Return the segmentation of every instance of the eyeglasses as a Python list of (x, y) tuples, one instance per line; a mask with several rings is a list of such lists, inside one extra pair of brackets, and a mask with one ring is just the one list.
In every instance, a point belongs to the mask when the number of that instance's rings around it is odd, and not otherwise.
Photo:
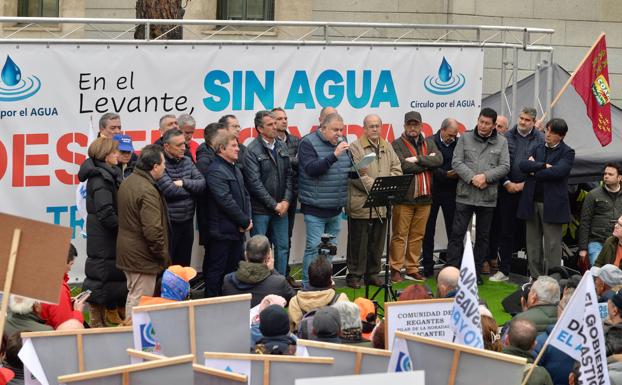
[(614, 225), (614, 227), (621, 228), (622, 228), (622, 224), (620, 222), (616, 222)]

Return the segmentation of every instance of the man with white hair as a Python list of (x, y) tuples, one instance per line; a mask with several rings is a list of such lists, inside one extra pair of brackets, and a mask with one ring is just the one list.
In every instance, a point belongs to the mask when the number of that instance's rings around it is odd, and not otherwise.
[(200, 144), (193, 140), (193, 136), (196, 129), (196, 121), (191, 115), (187, 114), (182, 114), (177, 117), (177, 122), (179, 130), (183, 132), (186, 145), (186, 149), (190, 152), (190, 156), (194, 163), (196, 161), (196, 152)]
[(10, 336), (17, 332), (28, 331), (50, 331), (54, 329), (50, 326), (46, 325), (44, 320), (40, 318), (41, 307), (40, 303), (33, 299), (15, 295), (11, 295), (9, 305), (9, 310), (6, 320), (4, 332), (6, 336)]
[(533, 284), (529, 293), (526, 306), (527, 310), (517, 314), (514, 319), (527, 319), (532, 321), (535, 325), (538, 333), (544, 332), (549, 325), (554, 325), (557, 321), (557, 305), (560, 299), (560, 288), (559, 284), (554, 278), (547, 276), (540, 276)]
[[(179, 126), (177, 118), (174, 114), (167, 114), (162, 116), (159, 120), (159, 126), (160, 138), (153, 143), (157, 144), (164, 148), (164, 136), (168, 131), (173, 130), (179, 130)], [(188, 147), (189, 146), (185, 146), (184, 155), (190, 157), (192, 160), (193, 158)]]

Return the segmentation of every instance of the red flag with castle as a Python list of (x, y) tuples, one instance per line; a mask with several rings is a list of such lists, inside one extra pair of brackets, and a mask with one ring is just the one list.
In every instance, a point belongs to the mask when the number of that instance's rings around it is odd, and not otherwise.
[(606, 47), (605, 34), (602, 33), (586, 57), (586, 58), (576, 71), (573, 77), (572, 84), (585, 103), (587, 110), (587, 114), (592, 122), (593, 129), (596, 136), (602, 146), (608, 145), (612, 140), (612, 132), (609, 79), (607, 53)]

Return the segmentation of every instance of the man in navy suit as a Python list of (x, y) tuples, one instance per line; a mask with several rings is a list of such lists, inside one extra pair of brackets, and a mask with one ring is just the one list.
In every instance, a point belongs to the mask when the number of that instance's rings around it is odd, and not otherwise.
[(575, 151), (563, 142), (563, 140), (569, 128), (563, 119), (553, 118), (546, 125), (545, 142), (533, 147), (527, 160), (523, 160), (520, 164), (520, 170), (528, 174), (518, 208), (517, 216), (526, 221), (526, 238), (530, 275), (534, 279), (547, 274), (548, 270), (561, 265), (562, 245), (562, 226), (570, 221), (570, 206), (568, 192), (568, 180), (574, 161)]

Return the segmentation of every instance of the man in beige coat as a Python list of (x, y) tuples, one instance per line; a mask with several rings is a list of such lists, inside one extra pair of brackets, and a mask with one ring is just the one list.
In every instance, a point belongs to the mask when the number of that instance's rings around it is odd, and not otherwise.
[(347, 210), (348, 218), (348, 241), (347, 258), (348, 274), (346, 278), (347, 285), (353, 288), (361, 288), (361, 278), (364, 278), (365, 284), (382, 285), (384, 281), (377, 276), (380, 269), (380, 261), (384, 248), (387, 225), (385, 208), (372, 209), (371, 214), (372, 219), (370, 224), (370, 208), (362, 208), (376, 177), (402, 175), (400, 161), (392, 147), (388, 142), (380, 137), (382, 122), (378, 115), (369, 115), (365, 117), (363, 125), (364, 133), (358, 140), (351, 144), (350, 149), (354, 164), (360, 162), (363, 157), (373, 152), (377, 155), (371, 164), (364, 168), (359, 170), (360, 178), (354, 172), (349, 181)]

